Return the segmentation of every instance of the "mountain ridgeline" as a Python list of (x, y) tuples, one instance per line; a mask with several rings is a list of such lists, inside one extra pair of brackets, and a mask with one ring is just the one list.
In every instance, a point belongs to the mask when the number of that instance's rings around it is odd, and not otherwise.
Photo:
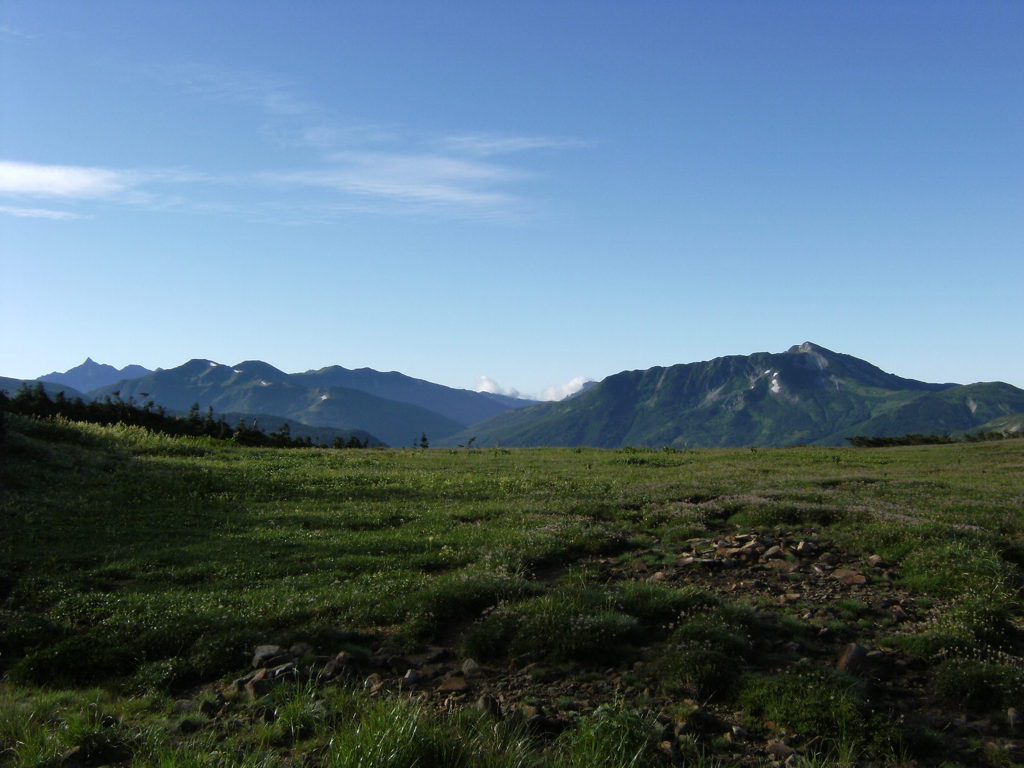
[(808, 342), (780, 354), (766, 353), (721, 357), (710, 361), (623, 372), (609, 377), (574, 398), (502, 414), (454, 436), (446, 442), (457, 443), (474, 436), (477, 445), (622, 447), (627, 445), (678, 448), (793, 445), (798, 444), (841, 445), (854, 435), (896, 436), (909, 433), (960, 432), (998, 427), (1019, 430), (1024, 422), (1024, 391), (1001, 382), (964, 385), (929, 383), (897, 377), (855, 357), (834, 352)]
[[(841, 445), (854, 436), (893, 437), (910, 434), (961, 434), (973, 431), (1024, 432), (1024, 390), (999, 382), (964, 385), (924, 382), (892, 375), (863, 360), (806, 342), (783, 353), (759, 353), (615, 374), (562, 401), (546, 403), (451, 388), (394, 372), (330, 367), (290, 375), (260, 360), (229, 366), (198, 358), (173, 369), (150, 371), (135, 365), (120, 370), (88, 361), (70, 371), (40, 377), (49, 391), (63, 390), (70, 398), (84, 391), (86, 399), (118, 398), (141, 405), (149, 401), (172, 412), (185, 413), (195, 404), (231, 419), (254, 420), (268, 431), (287, 421), (294, 434), (326, 435), (331, 430), (357, 430), (396, 448), (418, 444), (423, 434), (436, 446), (487, 446), (698, 447), (772, 446), (804, 444)], [(0, 387), (12, 392), (22, 381), (0, 378)], [(97, 379), (106, 381), (102, 386), (86, 388)]]
[(312, 426), (363, 430), (391, 446), (408, 446), (425, 434), (434, 440), (450, 436), (469, 425), (530, 401), (501, 400), (485, 394), (450, 388), (393, 372), (383, 373), (370, 369), (348, 370), (338, 366), (290, 375), (262, 361), (246, 361), (230, 367), (208, 360), (194, 359), (176, 368), (158, 371), (88, 392), (91, 397), (117, 396), (141, 402), (150, 400), (169, 409), (186, 410), (194, 403), (221, 413), (271, 414)]
[(39, 377), (38, 381), (51, 384), (61, 385), (83, 393), (127, 379), (137, 378), (152, 372), (148, 369), (139, 365), (128, 365), (120, 370), (110, 365), (97, 363), (89, 357), (83, 363), (65, 372), (59, 372), (55, 371)]

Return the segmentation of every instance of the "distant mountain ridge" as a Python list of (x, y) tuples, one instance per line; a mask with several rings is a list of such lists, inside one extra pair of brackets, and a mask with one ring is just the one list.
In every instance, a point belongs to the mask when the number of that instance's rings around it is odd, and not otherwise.
[(175, 368), (157, 371), (132, 380), (125, 380), (89, 391), (90, 397), (118, 396), (140, 402), (150, 400), (169, 409), (186, 410), (195, 402), (203, 409), (211, 406), (217, 413), (240, 412), (278, 415), (310, 426), (363, 430), (389, 445), (408, 446), (425, 434), (430, 441), (445, 438), (470, 424), (509, 410), (513, 405), (480, 393), (446, 387), (393, 372), (383, 373), (369, 369), (349, 370), (337, 366), (290, 375), (263, 361), (247, 361), (230, 366), (203, 359), (195, 359)]
[(1024, 391), (1003, 383), (973, 384), (931, 383), (895, 376), (865, 361), (806, 342), (781, 353), (760, 353), (616, 374), (572, 398), (499, 415), (450, 437), (446, 442), (452, 444), (475, 436), (477, 445), (532, 446), (670, 446), (679, 448), (811, 444), (839, 445), (850, 435), (895, 436), (915, 432), (969, 431), (996, 419), (1024, 412)]
[(68, 386), (80, 392), (85, 392), (116, 383), (122, 380), (138, 378), (152, 372), (140, 365), (128, 365), (120, 370), (110, 365), (97, 363), (88, 357), (83, 363), (65, 372), (54, 372), (38, 377), (38, 381)]
[[(424, 433), (434, 446), (456, 446), (475, 438), (475, 445), (621, 447), (626, 445), (683, 448), (809, 444), (840, 445), (852, 436), (896, 437), (910, 433), (961, 433), (981, 430), (1024, 431), (1024, 390), (999, 382), (969, 384), (933, 383), (899, 377), (861, 359), (806, 342), (784, 352), (726, 356), (707, 361), (622, 372), (589, 384), (568, 399), (545, 403), (447, 387), (398, 373), (333, 366), (290, 375), (261, 360), (250, 360), (230, 366), (199, 358), (172, 369), (151, 371), (137, 365), (119, 369), (88, 360), (64, 374), (52, 373), (39, 379), (49, 391), (90, 398), (119, 397), (141, 404), (151, 401), (171, 411), (185, 412), (195, 403), (224, 415), (257, 415), (262, 428), (272, 430), (285, 420), (295, 429), (348, 431), (357, 430), (394, 447), (416, 444)], [(0, 378), (0, 387), (14, 393), (24, 381)], [(107, 384), (85, 390), (68, 383), (93, 381), (106, 378)]]

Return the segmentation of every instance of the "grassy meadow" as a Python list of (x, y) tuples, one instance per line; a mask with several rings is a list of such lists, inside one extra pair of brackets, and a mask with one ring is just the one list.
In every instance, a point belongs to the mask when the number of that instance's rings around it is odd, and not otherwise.
[[(7, 416), (0, 459), (0, 766), (442, 766), (1015, 765), (1024, 757), (1024, 652), (1020, 598), (1024, 556), (1024, 440), (908, 447), (698, 450), (486, 449), (429, 450), (248, 448), (207, 438), (172, 438), (133, 427), (110, 427)], [(252, 673), (254, 648), (270, 644), (286, 649), (288, 680), (256, 690), (232, 682)]]

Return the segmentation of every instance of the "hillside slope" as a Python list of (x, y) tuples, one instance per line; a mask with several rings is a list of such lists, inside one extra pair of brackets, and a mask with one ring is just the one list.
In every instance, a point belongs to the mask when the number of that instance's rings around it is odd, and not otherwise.
[(390, 445), (408, 445), (425, 433), (432, 439), (449, 435), (461, 428), (461, 424), (440, 414), (418, 406), (377, 397), (361, 391), (335, 386), (312, 386), (261, 361), (247, 361), (230, 367), (212, 361), (196, 359), (176, 368), (159, 371), (90, 392), (91, 397), (109, 396), (117, 391), (122, 399), (143, 402), (150, 400), (169, 409), (187, 410), (196, 402), (202, 410), (211, 407), (218, 413), (235, 412), (265, 414), (284, 417), (312, 426), (363, 430)]
[(478, 444), (620, 447), (625, 445), (672, 446), (677, 448), (811, 444), (843, 444), (847, 436), (858, 434), (904, 434), (908, 432), (959, 431), (975, 429), (991, 419), (1024, 410), (1024, 391), (1005, 384), (977, 384), (966, 387), (947, 383), (930, 383), (894, 376), (863, 360), (807, 342), (783, 352), (722, 357), (710, 361), (618, 373), (572, 399), (510, 412), (469, 428), (446, 441), (453, 444), (475, 436)]

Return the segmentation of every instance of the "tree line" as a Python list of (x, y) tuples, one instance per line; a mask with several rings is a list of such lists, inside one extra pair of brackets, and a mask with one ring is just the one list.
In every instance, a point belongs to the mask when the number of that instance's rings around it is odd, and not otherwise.
[[(309, 436), (292, 437), (289, 424), (283, 423), (276, 431), (267, 433), (259, 428), (254, 420), (249, 426), (241, 420), (233, 427), (221, 417), (215, 417), (211, 406), (201, 415), (199, 403), (194, 403), (186, 416), (169, 414), (163, 406), (156, 405), (152, 399), (140, 405), (131, 397), (124, 401), (118, 392), (103, 399), (86, 402), (81, 397), (69, 398), (60, 390), (51, 398), (41, 383), (23, 385), (12, 398), (0, 389), (0, 416), (5, 412), (40, 418), (62, 417), (69, 420), (107, 425), (122, 424), (141, 427), (151, 431), (176, 436), (208, 437), (231, 441), (244, 446), (293, 448), (327, 446), (321, 443), (314, 443)], [(347, 440), (337, 435), (330, 448), (365, 448), (369, 444), (353, 435)]]
[(987, 432), (965, 433), (961, 438), (956, 438), (949, 435), (925, 434), (912, 433), (901, 436), (889, 437), (854, 436), (845, 438), (854, 447), (880, 447), (945, 444), (968, 442), (968, 443), (992, 441), (1022, 437), (1021, 433), (991, 431)]

